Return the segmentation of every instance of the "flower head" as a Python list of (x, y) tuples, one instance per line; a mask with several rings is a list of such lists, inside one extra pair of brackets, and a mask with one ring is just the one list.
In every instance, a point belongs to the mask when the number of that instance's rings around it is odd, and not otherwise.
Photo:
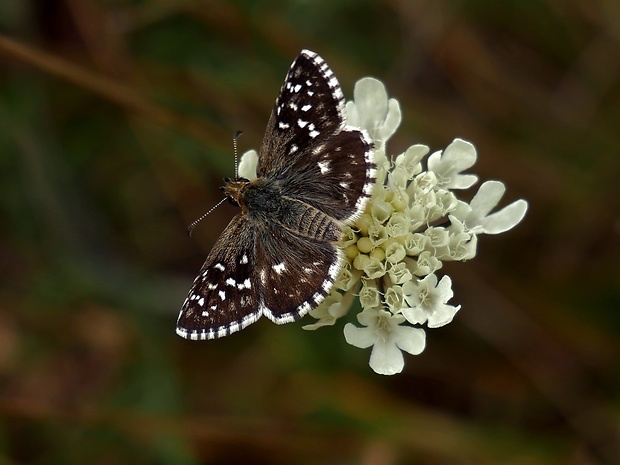
[[(437, 277), (445, 261), (464, 261), (475, 257), (479, 234), (497, 234), (512, 228), (521, 221), (527, 209), (527, 202), (519, 200), (494, 213), (490, 213), (505, 192), (505, 186), (499, 181), (485, 181), (469, 204), (458, 198), (454, 191), (469, 188), (477, 182), (478, 176), (464, 172), (473, 166), (477, 158), (475, 146), (461, 139), (455, 139), (445, 150), (434, 152), (428, 158), (429, 148), (417, 143), (395, 157), (388, 157), (386, 144), (400, 123), (401, 114), (398, 102), (389, 98), (383, 84), (376, 79), (364, 78), (355, 85), (354, 101), (347, 103), (348, 123), (367, 130), (374, 140), (377, 169), (377, 184), (364, 214), (346, 228), (343, 246), (349, 267), (343, 273), (348, 281), (347, 287), (356, 291), (363, 311), (356, 316), (361, 327), (348, 322), (343, 331), (347, 342), (359, 348), (372, 347), (369, 366), (379, 374), (394, 374), (402, 371), (404, 362), (402, 351), (417, 355), (425, 348), (425, 331), (416, 326), (425, 325), (429, 328), (436, 328), (451, 322), (460, 307), (448, 303), (453, 296), (450, 276)], [(347, 311), (341, 303), (337, 312), (330, 311), (331, 319), (321, 315), (319, 320), (332, 322), (336, 315), (343, 315)], [(350, 295), (337, 281), (332, 293)], [(351, 284), (351, 270), (355, 270), (359, 280), (357, 287)], [(333, 308), (332, 300), (327, 300), (326, 306)], [(323, 315), (319, 309), (310, 313)]]

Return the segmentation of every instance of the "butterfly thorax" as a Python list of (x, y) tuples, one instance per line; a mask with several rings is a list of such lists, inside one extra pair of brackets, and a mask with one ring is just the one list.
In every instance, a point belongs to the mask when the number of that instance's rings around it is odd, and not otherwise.
[(259, 178), (253, 181), (240, 178), (233, 180), (227, 180), (223, 189), (230, 202), (242, 208), (242, 213), (250, 221), (256, 225), (265, 225), (269, 228), (282, 227), (298, 236), (309, 238), (322, 242), (338, 242), (342, 235), (342, 228), (338, 221), (316, 208), (302, 201), (282, 194), (280, 182), (266, 178)]

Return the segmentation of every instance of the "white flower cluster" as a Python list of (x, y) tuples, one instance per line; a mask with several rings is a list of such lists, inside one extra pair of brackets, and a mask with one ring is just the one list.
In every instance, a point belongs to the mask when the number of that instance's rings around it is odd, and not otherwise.
[(453, 296), (450, 276), (437, 276), (445, 261), (464, 261), (475, 257), (478, 236), (482, 234), (497, 234), (510, 229), (521, 221), (527, 209), (527, 201), (519, 200), (494, 213), (490, 213), (506, 191), (502, 182), (488, 181), (482, 184), (469, 204), (457, 198), (454, 191), (469, 188), (478, 181), (475, 175), (462, 173), (475, 163), (477, 155), (473, 145), (457, 138), (443, 151), (432, 153), (426, 160), (426, 170), (422, 162), (430, 150), (425, 145), (414, 145), (390, 161), (386, 154), (386, 142), (393, 135), (401, 120), (400, 108), (396, 100), (388, 98), (384, 85), (376, 79), (364, 78), (355, 85), (354, 101), (347, 103), (348, 124), (366, 129), (375, 142), (375, 160), (378, 168), (377, 183), (365, 213), (346, 229), (343, 244), (347, 260), (333, 291), (320, 306), (310, 312), (318, 321), (303, 328), (312, 329), (332, 324), (346, 314), (355, 296), (359, 296), (362, 311), (356, 316), (361, 328), (350, 323), (345, 325), (344, 332), (347, 343), (362, 348), (372, 347), (369, 365), (376, 373), (389, 375), (401, 372), (404, 365), (403, 351), (417, 356), (425, 348), (425, 332), (420, 325), (435, 328), (449, 323), (460, 307), (447, 304)]

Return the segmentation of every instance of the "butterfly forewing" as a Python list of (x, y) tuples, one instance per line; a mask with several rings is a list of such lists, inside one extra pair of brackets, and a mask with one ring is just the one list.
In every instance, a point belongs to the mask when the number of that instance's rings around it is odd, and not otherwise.
[(375, 165), (371, 162), (372, 146), (363, 133), (357, 130), (343, 130), (325, 140), (305, 156), (303, 163), (304, 169), (297, 171), (282, 182), (282, 194), (298, 199), (319, 209), (333, 218), (345, 222), (349, 222), (362, 212), (366, 203), (370, 197), (374, 185)]
[(259, 155), (258, 172), (259, 176), (280, 180), (284, 194), (304, 201), (341, 221), (348, 221), (361, 211), (370, 194), (374, 181), (375, 167), (372, 157), (372, 143), (365, 131), (345, 126), (344, 97), (337, 79), (322, 58), (312, 52), (304, 50), (292, 65), (271, 114)]
[(255, 230), (243, 215), (237, 215), (226, 228), (216, 243), (197, 276), (179, 315), (177, 323), (177, 333), (184, 338), (201, 340), (222, 337), (242, 329), (255, 321), (261, 316), (255, 270)]
[(313, 52), (303, 50), (291, 66), (271, 114), (260, 149), (257, 171), (258, 176), (267, 176), (279, 173), (293, 173), (298, 171), (298, 164), (303, 162), (304, 154), (322, 140), (344, 127), (344, 98), (339, 84), (333, 73), (327, 66), (323, 59)]
[(304, 49), (291, 66), (271, 114), (259, 152), (257, 171), (258, 179), (254, 181), (238, 180), (227, 184), (227, 195), (243, 209), (228, 226), (209, 255), (184, 304), (178, 319), (177, 334), (190, 339), (212, 339), (233, 333), (256, 321), (263, 314), (276, 323), (285, 323), (296, 320), (318, 305), (329, 292), (341, 269), (343, 252), (336, 245), (342, 226), (362, 213), (371, 194), (375, 173), (372, 142), (364, 131), (346, 125), (343, 94), (336, 78), (323, 59), (313, 52)]

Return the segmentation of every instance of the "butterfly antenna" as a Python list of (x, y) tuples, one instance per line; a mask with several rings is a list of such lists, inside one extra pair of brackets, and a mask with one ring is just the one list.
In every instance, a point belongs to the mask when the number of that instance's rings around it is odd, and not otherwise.
[(226, 200), (226, 197), (221, 200), (214, 206), (196, 220), (189, 224), (186, 230), (188, 237), (191, 237), (192, 232), (195, 227), (199, 223)]
[(234, 160), (234, 165), (235, 179), (238, 179), (238, 159), (237, 144), (237, 140), (239, 137), (243, 132), (241, 131), (236, 131), (233, 136), (233, 140)]
[[(226, 200), (226, 196), (205, 213), (187, 226), (186, 231), (189, 238), (197, 224), (199, 223)], [(237, 140), (239, 136), (244, 132), (240, 131), (236, 131), (233, 135), (234, 164), (235, 178), (238, 179), (238, 161)]]

